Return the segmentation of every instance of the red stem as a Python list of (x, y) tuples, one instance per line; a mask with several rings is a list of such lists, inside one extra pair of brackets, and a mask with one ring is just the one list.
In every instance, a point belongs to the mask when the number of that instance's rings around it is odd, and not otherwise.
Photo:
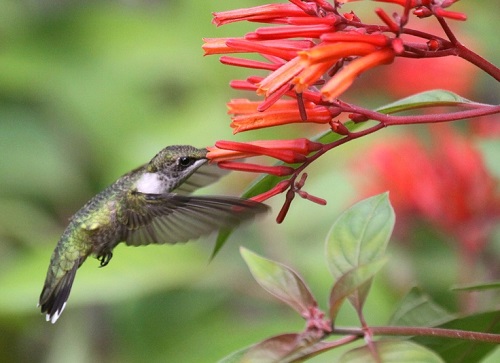
[[(457, 339), (483, 342), (500, 344), (500, 334), (497, 334), (451, 329), (424, 327), (376, 326), (371, 326), (370, 330), (373, 335), (407, 336), (422, 336), (441, 337), (453, 339)], [(336, 327), (331, 334), (364, 336), (365, 332), (362, 328), (340, 328)]]
[(500, 69), (488, 61), (472, 51), (459, 42), (452, 31), (449, 27), (444, 18), (437, 16), (437, 19), (450, 41), (453, 44), (458, 56), (468, 61), (484, 71), (493, 77), (498, 81), (500, 81)]
[(477, 108), (461, 111), (449, 113), (426, 115), (404, 116), (393, 116), (384, 114), (357, 106), (347, 105), (347, 107), (343, 107), (343, 112), (351, 112), (361, 114), (370, 118), (371, 119), (381, 122), (384, 126), (405, 125), (413, 124), (434, 123), (452, 121), (475, 117), (493, 114), (500, 113), (500, 106), (496, 106), (482, 105)]
[[(468, 61), (487, 73), (498, 81), (500, 81), (500, 69), (476, 53), (475, 53), (460, 43), (455, 36), (444, 19), (441, 17), (436, 17), (447, 36), (449, 40), (429, 33), (413, 29), (405, 28), (401, 29), (400, 33), (410, 35), (424, 39), (430, 40), (432, 39), (440, 41), (444, 49), (448, 50), (453, 49), (453, 54), (458, 56)], [(388, 26), (362, 24), (352, 21), (344, 20), (345, 24), (347, 25), (365, 29), (370, 32), (392, 32)], [(437, 56), (432, 54), (432, 52), (428, 52), (425, 57)]]
[(500, 69), (493, 64), (488, 61), (461, 44), (456, 45), (457, 55), (473, 64), (482, 70), (487, 73), (498, 81), (500, 81)]

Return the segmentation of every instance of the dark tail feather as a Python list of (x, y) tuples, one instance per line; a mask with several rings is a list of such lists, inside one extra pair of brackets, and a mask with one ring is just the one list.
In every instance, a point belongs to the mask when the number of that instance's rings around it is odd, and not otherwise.
[(80, 265), (77, 260), (71, 270), (67, 271), (65, 275), (58, 281), (54, 284), (50, 280), (48, 276), (40, 296), (39, 305), (42, 313), (46, 313), (46, 320), (55, 323), (61, 314), (65, 307), (68, 299), (77, 270)]

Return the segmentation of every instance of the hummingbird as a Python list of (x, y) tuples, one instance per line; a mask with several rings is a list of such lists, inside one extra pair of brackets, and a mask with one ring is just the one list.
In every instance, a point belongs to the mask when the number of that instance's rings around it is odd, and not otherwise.
[(195, 190), (216, 181), (224, 172), (215, 165), (208, 163), (207, 150), (185, 145), (177, 145), (164, 148), (147, 163), (129, 172), (94, 197), (70, 218), (69, 224), (63, 233), (52, 254), (45, 281), (38, 304), (42, 313), (46, 313), (46, 320), (55, 323), (65, 308), (77, 270), (90, 255), (95, 256), (103, 267), (109, 263), (113, 255), (113, 250), (121, 241), (132, 246), (185, 242), (224, 228), (234, 228), (242, 222), (266, 211), (268, 207), (261, 203), (236, 197), (218, 196), (195, 196), (190, 194)]

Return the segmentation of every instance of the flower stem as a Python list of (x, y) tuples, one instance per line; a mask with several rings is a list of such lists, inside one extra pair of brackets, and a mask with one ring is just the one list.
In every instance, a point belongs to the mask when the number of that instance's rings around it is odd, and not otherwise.
[[(372, 335), (406, 336), (426, 336), (475, 341), (500, 344), (500, 334), (496, 334), (461, 330), (425, 327), (377, 326), (371, 326), (370, 329)], [(365, 332), (363, 328), (349, 328), (335, 327), (333, 330), (332, 335), (349, 335), (364, 336)]]

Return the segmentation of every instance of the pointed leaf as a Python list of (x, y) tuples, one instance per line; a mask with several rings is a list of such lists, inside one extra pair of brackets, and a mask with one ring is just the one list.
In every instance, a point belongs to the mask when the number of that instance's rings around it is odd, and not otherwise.
[(302, 316), (306, 316), (311, 307), (316, 307), (317, 303), (306, 285), (300, 277), (291, 269), (284, 265), (262, 257), (244, 248), (240, 248), (240, 252), (257, 282), (266, 290), (299, 312)]
[(500, 281), (492, 281), (490, 282), (478, 283), (466, 285), (458, 285), (451, 288), (452, 291), (476, 291), (491, 290), (495, 290), (500, 289)]
[[(393, 229), (395, 219), (394, 212), (388, 198), (388, 194), (384, 193), (364, 200), (356, 204), (341, 215), (333, 225), (327, 237), (326, 244), (326, 251), (329, 269), (335, 279), (339, 279), (342, 275), (359, 266), (367, 264), (380, 259), (384, 255), (387, 244)], [(371, 282), (367, 281), (350, 300), (358, 311), (363, 307)]]
[(250, 346), (234, 352), (227, 356), (219, 360), (218, 363), (237, 363), (242, 362), (242, 360), (244, 356), (252, 347), (253, 346)]
[(219, 363), (235, 363), (239, 362), (244, 363), (251, 363), (255, 362), (262, 363), (271, 363), (281, 361), (282, 358), (287, 356), (288, 354), (296, 349), (300, 340), (300, 335), (292, 333), (290, 334), (284, 334), (272, 337), (256, 344), (233, 353), (230, 355), (219, 361)]
[(234, 229), (224, 228), (219, 231), (210, 259), (211, 260), (213, 260), (219, 252), (225, 243), (232, 233)]
[(358, 266), (342, 275), (336, 282), (332, 288), (329, 301), (330, 309), (330, 319), (334, 321), (341, 306), (344, 300), (361, 286), (371, 279), (381, 268), (387, 261), (386, 257), (381, 259), (364, 265)]
[(408, 326), (435, 326), (456, 318), (443, 308), (434, 302), (418, 288), (413, 288), (403, 299), (391, 318), (389, 325)]
[(340, 343), (337, 341), (316, 341), (312, 343), (308, 341), (303, 344), (294, 352), (290, 354), (280, 361), (280, 363), (301, 363), (322, 353), (336, 348), (346, 343)]
[[(461, 363), (470, 363), (481, 362), (485, 356), (498, 347), (498, 343), (488, 343), (476, 341), (452, 339), (437, 337), (428, 337), (420, 336), (412, 338), (412, 340), (437, 352), (446, 362)], [(439, 326), (439, 328), (463, 330), (497, 334), (500, 342), (500, 311), (489, 312), (471, 315), (463, 318), (455, 319)]]
[(434, 352), (414, 343), (407, 341), (378, 341), (373, 344), (377, 352), (379, 359), (377, 360), (373, 355), (368, 346), (357, 348), (346, 353), (340, 358), (339, 363), (444, 363), (444, 361)]
[(378, 112), (389, 114), (420, 108), (443, 106), (458, 106), (464, 104), (470, 104), (474, 102), (447, 90), (441, 90), (432, 90), (423, 92), (413, 95), (407, 97), (389, 104), (377, 109)]

